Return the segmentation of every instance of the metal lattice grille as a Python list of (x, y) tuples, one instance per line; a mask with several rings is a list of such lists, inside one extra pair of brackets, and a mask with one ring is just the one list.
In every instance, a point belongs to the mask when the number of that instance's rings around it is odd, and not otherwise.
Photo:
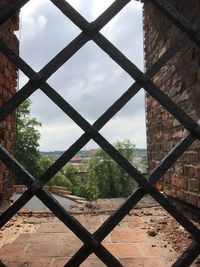
[[(8, 101), (0, 108), (0, 119), (1, 121), (34, 92), (39, 88), (64, 112), (85, 132), (37, 181), (2, 147), (0, 147), (0, 158), (15, 175), (23, 178), (25, 184), (28, 188), (18, 200), (7, 210), (0, 216), (0, 227), (4, 226), (35, 194), (84, 244), (70, 260), (65, 266), (78, 266), (93, 252), (97, 257), (108, 266), (123, 266), (101, 243), (101, 242), (142, 198), (147, 193), (151, 196), (172, 216), (195, 238), (191, 244), (180, 257), (173, 266), (189, 266), (200, 253), (200, 231), (164, 196), (154, 186), (155, 184), (195, 140), (200, 138), (200, 125), (176, 105), (166, 94), (151, 81), (151, 79), (169, 59), (173, 57), (178, 50), (181, 49), (187, 39), (190, 39), (199, 46), (200, 44), (200, 36), (197, 24), (192, 25), (172, 6), (165, 0), (147, 0), (151, 2), (180, 29), (187, 35), (175, 42), (146, 73), (142, 72), (99, 32), (130, 0), (117, 0), (101, 15), (94, 21), (90, 23), (84, 18), (64, 0), (49, 0), (67, 17), (83, 31), (45, 66), (37, 73), (31, 67), (12, 51), (0, 39), (0, 51), (10, 60), (29, 78), (29, 82)], [(102, 148), (131, 176), (135, 179), (139, 186), (122, 206), (102, 224), (102, 225), (93, 235), (89, 232), (72, 216), (50, 195), (43, 190), (43, 186), (87, 143), (91, 138)], [(98, 131), (142, 88), (152, 96), (187, 129), (188, 133), (160, 163), (147, 179), (124, 158)], [(84, 45), (91, 39), (135, 80), (134, 84), (92, 125), (91, 125), (65, 100), (45, 81), (55, 72)], [(0, 25), (7, 21), (13, 14), (26, 4), (30, 0), (14, 0), (1, 9), (0, 14)]]

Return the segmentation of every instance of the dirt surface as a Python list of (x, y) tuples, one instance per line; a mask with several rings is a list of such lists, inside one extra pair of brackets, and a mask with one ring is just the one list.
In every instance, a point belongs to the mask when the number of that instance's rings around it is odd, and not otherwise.
[(25, 222), (25, 217), (27, 216), (19, 215), (21, 216), (16, 216), (11, 219), (4, 227), (0, 229), (0, 248), (1, 248), (6, 244), (10, 244), (21, 234), (25, 233), (29, 233), (36, 232), (39, 226), (31, 224)]
[[(111, 213), (117, 210), (120, 206), (124, 204), (126, 199), (122, 198), (118, 198), (116, 199), (99, 199), (95, 201), (89, 202), (85, 204), (80, 204), (72, 206), (71, 207), (69, 210), (71, 213), (92, 213), (90, 212), (99, 213), (107, 213), (105, 212)], [(143, 208), (148, 208), (160, 206), (151, 198), (149, 197), (145, 197), (135, 206), (134, 210), (140, 209)]]
[[(166, 251), (166, 247), (170, 253), (170, 262), (174, 262), (178, 256), (180, 256), (185, 249), (192, 242), (192, 238), (188, 232), (169, 215), (153, 200), (146, 197), (129, 213), (144, 219), (144, 225), (142, 228), (151, 239), (152, 243), (152, 247), (159, 247)], [(6, 244), (11, 244), (20, 234), (35, 233), (43, 222), (56, 222), (58, 219), (54, 217), (51, 213), (35, 213), (29, 212), (25, 209), (18, 215), (17, 215), (0, 230), (0, 249)], [(68, 211), (75, 216), (78, 214), (104, 214), (111, 215), (117, 208), (123, 204), (124, 199), (111, 199), (109, 200), (100, 200), (82, 205), (76, 205), (71, 207)], [(200, 266), (198, 258), (192, 266)], [(197, 219), (196, 221), (193, 221), (196, 226), (199, 227), (199, 223)]]
[[(141, 208), (133, 213), (145, 218), (145, 223), (148, 230), (147, 234), (153, 237), (159, 237), (155, 240), (161, 241), (161, 246), (168, 247), (170, 251), (173, 250), (175, 256), (175, 261), (193, 241), (193, 237), (173, 218), (172, 218), (162, 207), (158, 206), (153, 208)], [(184, 213), (184, 214), (196, 227), (200, 229), (200, 219), (196, 216), (192, 216), (195, 214), (190, 214), (190, 212)], [(200, 267), (200, 257), (198, 257), (191, 266), (195, 267)]]

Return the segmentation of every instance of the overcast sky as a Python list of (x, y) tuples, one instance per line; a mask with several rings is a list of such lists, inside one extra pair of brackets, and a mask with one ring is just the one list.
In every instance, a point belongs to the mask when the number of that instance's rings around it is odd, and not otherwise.
[[(91, 123), (92, 123), (124, 92), (134, 83), (133, 79), (127, 74), (113, 61), (95, 44), (91, 41), (82, 48), (47, 81), (55, 89), (75, 108)], [(38, 71), (53, 57), (81, 32), (71, 21), (70, 21), (48, 0), (32, 0), (21, 10), (21, 25), (19, 34), (20, 42), (20, 56), (29, 63), (34, 70)], [(31, 96), (32, 104), (31, 109), (32, 115), (38, 119), (42, 124), (42, 128), (39, 129), (41, 134), (40, 147), (41, 151), (61, 150), (65, 150), (84, 132), (70, 119), (46, 96), (39, 89)], [(100, 31), (143, 71), (143, 41), (142, 18), (142, 4), (136, 1), (131, 1), (113, 20)], [(146, 147), (145, 121), (144, 100), (144, 93), (142, 91), (137, 94), (135, 98), (128, 103), (126, 107), (115, 116), (100, 132), (112, 143), (117, 140), (127, 138), (132, 140), (138, 148)], [(88, 21), (92, 21), (104, 11), (113, 1), (109, 0), (71, 0), (67, 1), (76, 8)], [(20, 74), (20, 88), (28, 79), (22, 74)], [(98, 146), (93, 142), (86, 144), (86, 149)]]

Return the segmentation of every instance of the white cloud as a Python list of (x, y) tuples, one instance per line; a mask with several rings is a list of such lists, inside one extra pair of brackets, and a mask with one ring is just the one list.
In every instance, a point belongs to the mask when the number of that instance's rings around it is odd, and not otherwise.
[(93, 3), (91, 7), (91, 12), (93, 19), (95, 19), (105, 11), (114, 1), (115, 0), (105, 0), (101, 1), (92, 1)]
[(71, 144), (77, 140), (83, 133), (84, 132), (73, 123), (67, 122), (69, 123), (62, 122), (62, 123), (43, 124), (43, 126), (41, 130), (40, 129), (41, 136), (40, 143), (40, 147), (41, 151), (47, 151), (47, 147), (49, 151), (59, 150), (63, 151), (67, 150), (70, 145)]
[(44, 29), (45, 25), (46, 25), (47, 19), (43, 14), (38, 14), (38, 10), (42, 9), (48, 2), (47, 0), (42, 1), (38, 0), (33, 0), (35, 1), (29, 1), (22, 9), (20, 13), (20, 17), (21, 29), (25, 30), (26, 31), (22, 33), (27, 37), (24, 38), (29, 39), (34, 39), (35, 35), (40, 31)]
[(38, 0), (33, 0), (35, 1), (30, 1), (22, 8), (21, 13), (21, 19), (22, 17), (24, 21), (29, 21), (32, 16), (36, 14), (37, 10), (41, 7), (46, 5), (46, 4), (50, 2), (47, 0), (42, 0), (44, 1)]
[(142, 148), (146, 147), (145, 120), (145, 115), (143, 111), (144, 110), (141, 110), (137, 112), (134, 111), (134, 108), (133, 101), (131, 101), (130, 106), (132, 106), (132, 111), (129, 111), (129, 113), (124, 114), (123, 111), (119, 112), (111, 121), (106, 124), (100, 132), (112, 143), (116, 142), (118, 140), (126, 139), (130, 139), (138, 148)]
[[(65, 64), (51, 77), (48, 81), (67, 101), (92, 123), (135, 81), (127, 74), (114, 62), (95, 44), (91, 41), (83, 47)], [(24, 7), (21, 13), (22, 21), (21, 36), (20, 40), (21, 48), (21, 55), (35, 70), (39, 70), (43, 66), (72, 40), (77, 36), (80, 32), (58, 9), (54, 7), (50, 1), (33, 0)], [(32, 114), (41, 122), (43, 126), (41, 130), (42, 137), (40, 143), (42, 150), (63, 150), (78, 138), (82, 132), (74, 123), (39, 90), (32, 95)], [(142, 21), (142, 5), (135, 1), (133, 1), (101, 31), (110, 40), (141, 69), (143, 68)], [(111, 142), (123, 138), (128, 138), (134, 141), (138, 147), (146, 147), (144, 107), (144, 96), (141, 91), (102, 131)], [(70, 0), (69, 3), (73, 5), (83, 15), (90, 21), (93, 20), (103, 12), (107, 6), (113, 2), (112, 0), (101, 1), (89, 0)], [(22, 74), (19, 82), (21, 85), (27, 80)], [(89, 143), (89, 147), (94, 146), (94, 143)]]
[(81, 4), (81, 0), (68, 0), (67, 2), (77, 10), (79, 9)]
[[(100, 132), (106, 139), (112, 143), (114, 143), (118, 140), (129, 139), (135, 144), (136, 144), (138, 148), (142, 148), (146, 147), (146, 143), (144, 141), (144, 137), (141, 133), (145, 133), (145, 118), (143, 112), (134, 116), (125, 118), (120, 117), (116, 117), (109, 122)], [(55, 122), (51, 124), (44, 124), (40, 132), (42, 136), (40, 143), (40, 147), (42, 151), (45, 151), (48, 146), (48, 150), (66, 150), (72, 142), (74, 142), (84, 133), (81, 129), (72, 122), (68, 121), (64, 121), (61, 123), (57, 123)], [(95, 142), (91, 142), (86, 145), (87, 149), (97, 147), (99, 146)]]

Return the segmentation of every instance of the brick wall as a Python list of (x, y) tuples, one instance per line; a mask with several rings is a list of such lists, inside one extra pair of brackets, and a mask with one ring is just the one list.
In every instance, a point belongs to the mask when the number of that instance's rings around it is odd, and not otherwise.
[[(0, 107), (12, 96), (16, 93), (17, 81), (17, 70), (11, 62), (5, 57), (0, 53)], [(12, 196), (13, 188), (12, 175), (0, 160), (0, 209), (4, 209), (7, 204), (9, 204), (8, 200)], [(7, 149), (10, 153), (14, 153), (15, 127), (13, 123), (14, 117), (14, 113), (10, 115), (4, 120), (0, 124), (0, 141), (1, 145)], [(14, 31), (18, 30), (19, 23), (18, 19), (18, 15), (12, 17), (8, 22), (3, 24), (0, 28), (0, 39), (4, 41), (11, 49), (18, 53), (18, 49), (19, 45), (16, 36), (14, 35)], [(8, 1), (3, 1), (1, 0), (0, 7), (2, 7)]]
[[(152, 80), (186, 112), (196, 120), (200, 119), (200, 49), (191, 42), (190, 41), (162, 68), (158, 74), (154, 76)], [(149, 166), (150, 172), (160, 161), (174, 146), (186, 132), (180, 124), (163, 108), (159, 104), (155, 99), (148, 95), (146, 96), (147, 105), (147, 136), (148, 150)], [(166, 194), (196, 206), (200, 207), (200, 142), (195, 142), (182, 156), (172, 168), (167, 173), (162, 180), (161, 186)], [(171, 46), (174, 41), (183, 34), (163, 15), (151, 4), (145, 0), (144, 9), (145, 54), (146, 66), (147, 69)], [(194, 23), (199, 18), (200, 10), (200, 0), (169, 0), (187, 19)]]

